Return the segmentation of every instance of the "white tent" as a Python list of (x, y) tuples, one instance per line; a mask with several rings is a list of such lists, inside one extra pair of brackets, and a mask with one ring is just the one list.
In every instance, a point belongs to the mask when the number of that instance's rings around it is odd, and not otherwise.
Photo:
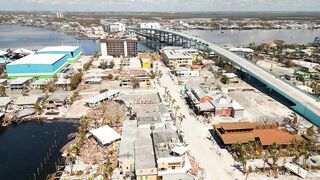
[(111, 128), (107, 125), (96, 129), (90, 130), (90, 132), (102, 145), (106, 145), (112, 143), (112, 142), (117, 140), (121, 138), (121, 137), (115, 130)]

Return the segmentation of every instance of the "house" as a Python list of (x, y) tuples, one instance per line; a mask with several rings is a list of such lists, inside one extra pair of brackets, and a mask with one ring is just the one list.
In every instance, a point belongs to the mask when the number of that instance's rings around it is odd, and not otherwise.
[(67, 91), (71, 89), (71, 83), (70, 79), (60, 78), (55, 82), (55, 87), (60, 88)]
[(24, 108), (34, 108), (34, 105), (40, 102), (41, 98), (40, 96), (36, 95), (32, 95), (28, 96), (19, 96), (17, 99), (14, 104), (17, 106)]
[(12, 98), (10, 97), (0, 97), (0, 112), (6, 112), (8, 105), (12, 102)]
[(0, 79), (0, 85), (6, 86), (7, 84), (7, 79)]
[(89, 107), (94, 107), (100, 104), (104, 101), (112, 99), (116, 97), (120, 96), (120, 91), (118, 90), (109, 90), (109, 91), (102, 93), (91, 98), (85, 101), (86, 105)]
[(158, 178), (157, 179), (158, 174), (157, 169), (155, 157), (152, 140), (151, 135), (150, 127), (144, 127), (139, 129), (137, 133), (137, 139), (134, 146), (135, 150), (135, 160), (134, 158), (135, 164), (135, 171), (136, 179), (141, 180), (139, 179), (157, 180)]
[(231, 116), (232, 114), (232, 104), (224, 97), (222, 96), (218, 98), (212, 101), (211, 101), (214, 107), (214, 115), (217, 116)]
[(31, 86), (35, 89), (42, 89), (42, 90), (46, 88), (50, 81), (51, 80), (43, 79), (39, 79), (31, 83)]
[(221, 81), (226, 84), (231, 83), (238, 83), (239, 81), (239, 80), (236, 74), (234, 73), (225, 73), (221, 75), (223, 76), (222, 77)]
[(199, 71), (188, 69), (190, 68), (183, 67), (179, 67), (175, 69), (176, 75), (179, 77), (199, 77)]
[(293, 144), (297, 140), (301, 140), (303, 139), (300, 135), (296, 134), (291, 134), (283, 128), (279, 127), (275, 125), (273, 126), (260, 124), (256, 123), (246, 122), (233, 122), (231, 123), (222, 123), (213, 125), (215, 132), (222, 141), (224, 145), (228, 146), (239, 143), (241, 144), (246, 143), (257, 141), (265, 148), (274, 144), (274, 143), (282, 147)]
[(176, 131), (160, 128), (155, 130), (152, 134), (153, 143), (156, 160), (156, 162), (158, 170), (158, 176), (160, 177), (163, 175), (168, 174), (172, 174), (185, 173), (189, 171), (191, 167), (190, 162), (186, 153), (188, 149), (186, 147), (182, 146), (182, 144)]
[(116, 131), (107, 125), (100, 127), (96, 129), (93, 129), (89, 131), (98, 141), (101, 145), (108, 145), (115, 141), (119, 140), (121, 137)]
[(91, 78), (86, 80), (85, 79), (85, 84), (101, 84), (102, 83), (102, 79), (100, 78)]
[(233, 100), (229, 97), (222, 95), (221, 92), (217, 91), (212, 91), (208, 93), (205, 92), (200, 86), (194, 85), (190, 85), (186, 88), (190, 88), (188, 94), (187, 92), (188, 98), (193, 107), (196, 112), (196, 113), (209, 117), (209, 115), (220, 116), (231, 116), (236, 119), (242, 119), (244, 111), (244, 108), (237, 102)]
[(141, 62), (141, 65), (143, 69), (149, 69), (153, 68), (153, 63), (152, 56), (149, 54), (145, 53), (141, 53), (140, 55), (139, 53), (139, 58)]
[(69, 94), (63, 93), (53, 93), (53, 94), (49, 96), (47, 100), (48, 104), (47, 105), (47, 109), (57, 109), (57, 108), (65, 106), (67, 103), (67, 99), (68, 101)]
[(25, 86), (31, 85), (30, 84), (32, 80), (32, 78), (16, 78), (18, 79), (11, 80), (10, 83), (10, 89), (13, 90), (22, 90), (24, 87)]
[(118, 157), (119, 163), (119, 168), (122, 173), (125, 174), (132, 172), (134, 172), (135, 162), (135, 143), (137, 139), (137, 121), (135, 120), (125, 120), (123, 123), (123, 128), (121, 138), (119, 153), (119, 159)]

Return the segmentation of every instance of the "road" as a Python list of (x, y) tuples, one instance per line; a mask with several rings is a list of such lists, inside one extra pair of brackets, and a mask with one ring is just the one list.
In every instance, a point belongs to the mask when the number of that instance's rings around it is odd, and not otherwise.
[[(301, 104), (307, 109), (314, 113), (316, 116), (320, 117), (320, 102), (315, 98), (310, 96), (304, 92), (274, 76), (260, 67), (245, 59), (231, 52), (212, 43), (206, 41), (198, 37), (187, 34), (180, 32), (162, 29), (139, 29), (142, 30), (147, 30), (165, 32), (173, 35), (180, 36), (203, 45), (208, 49), (226, 58), (235, 64), (251, 74), (254, 78), (255, 77), (259, 79), (271, 87), (279, 93), (283, 94), (292, 99), (297, 103)], [(299, 108), (299, 113), (301, 114), (310, 121), (318, 126), (320, 126), (319, 118), (314, 117), (303, 108)]]
[(280, 79), (274, 76), (268, 72), (264, 70), (258, 66), (247, 60), (231, 52), (212, 43), (206, 41), (200, 38), (196, 37), (186, 34), (178, 32), (166, 30), (168, 32), (200, 42), (207, 44), (207, 48), (212, 50), (218, 54), (228, 59), (242, 68), (248, 71), (249, 71), (257, 77), (258, 77), (266, 81), (264, 82), (273, 86), (284, 94), (286, 94), (291, 97), (291, 98), (296, 100), (312, 111), (320, 117), (320, 102), (319, 102), (314, 98), (301, 91), (295, 87), (286, 83)]
[(190, 110), (188, 106), (186, 105), (185, 100), (180, 98), (180, 93), (181, 86), (175, 85), (169, 75), (169, 69), (161, 64), (158, 69), (162, 71), (163, 75), (160, 80), (161, 88), (158, 90), (164, 95), (164, 87), (167, 87), (171, 95), (176, 101), (176, 105), (178, 105), (182, 108), (178, 112), (186, 116), (186, 119), (182, 122), (182, 126), (184, 133), (185, 140), (188, 145), (189, 150), (191, 154), (205, 171), (207, 180), (222, 180), (235, 179), (243, 176), (241, 172), (237, 170), (233, 171), (233, 166), (235, 162), (229, 153), (224, 149), (220, 149), (217, 145), (213, 144), (210, 140), (206, 138), (209, 134), (209, 129), (212, 129), (209, 125), (201, 123), (193, 116), (189, 114)]

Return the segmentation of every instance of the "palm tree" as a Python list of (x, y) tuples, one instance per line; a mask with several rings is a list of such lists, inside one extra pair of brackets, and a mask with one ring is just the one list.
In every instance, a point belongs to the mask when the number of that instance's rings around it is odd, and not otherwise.
[(180, 113), (180, 116), (178, 116), (180, 126), (182, 124), (183, 120), (187, 119), (186, 118), (185, 115), (184, 115)]
[(169, 92), (167, 87), (165, 87), (165, 95), (164, 93), (165, 97), (165, 100), (168, 101), (168, 98)]
[(238, 154), (238, 158), (237, 158), (239, 162), (240, 162), (243, 167), (243, 172), (246, 172), (247, 159), (248, 161), (250, 158), (250, 157), (247, 153), (243, 144), (240, 144)]
[(170, 107), (171, 105), (171, 110), (173, 108), (174, 104), (174, 103), (178, 102), (173, 98), (172, 97), (171, 103)]
[(251, 172), (252, 174), (252, 170), (253, 171), (251, 166), (249, 166), (248, 169), (248, 171), (246, 171), (246, 176), (245, 180), (249, 179), (248, 178), (248, 176)]
[(177, 113), (179, 109), (180, 110), (181, 109), (179, 105), (178, 105), (174, 107), (175, 111), (175, 117), (177, 117)]
[(128, 106), (127, 109), (127, 110), (129, 113), (131, 117), (133, 109), (131, 106)]
[(75, 147), (71, 146), (67, 148), (66, 151), (67, 155), (66, 160), (65, 158), (66, 163), (70, 165), (70, 170), (71, 172), (69, 173), (73, 174), (73, 163), (75, 160), (74, 152), (74, 148)]
[(272, 164), (272, 168), (274, 169), (276, 168), (276, 164), (279, 158), (279, 154), (278, 145), (274, 143), (269, 149), (269, 152), (271, 157), (273, 161)]

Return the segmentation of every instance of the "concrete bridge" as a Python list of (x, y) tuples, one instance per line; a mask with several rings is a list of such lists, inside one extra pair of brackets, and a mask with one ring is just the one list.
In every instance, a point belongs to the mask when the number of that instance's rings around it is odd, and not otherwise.
[(207, 50), (223, 57), (227, 59), (231, 63), (237, 66), (244, 72), (260, 81), (273, 90), (285, 97), (289, 101), (291, 102), (289, 107), (296, 112), (318, 127), (320, 127), (320, 102), (314, 97), (302, 91), (291, 84), (287, 83), (271, 74), (267, 71), (248, 60), (214, 44), (206, 41), (198, 37), (179, 32), (169, 30), (159, 29), (133, 29), (140, 35), (146, 37), (146, 40), (153, 43), (155, 47), (156, 46), (160, 47), (164, 44), (168, 45), (188, 47), (193, 47), (199, 49)]

